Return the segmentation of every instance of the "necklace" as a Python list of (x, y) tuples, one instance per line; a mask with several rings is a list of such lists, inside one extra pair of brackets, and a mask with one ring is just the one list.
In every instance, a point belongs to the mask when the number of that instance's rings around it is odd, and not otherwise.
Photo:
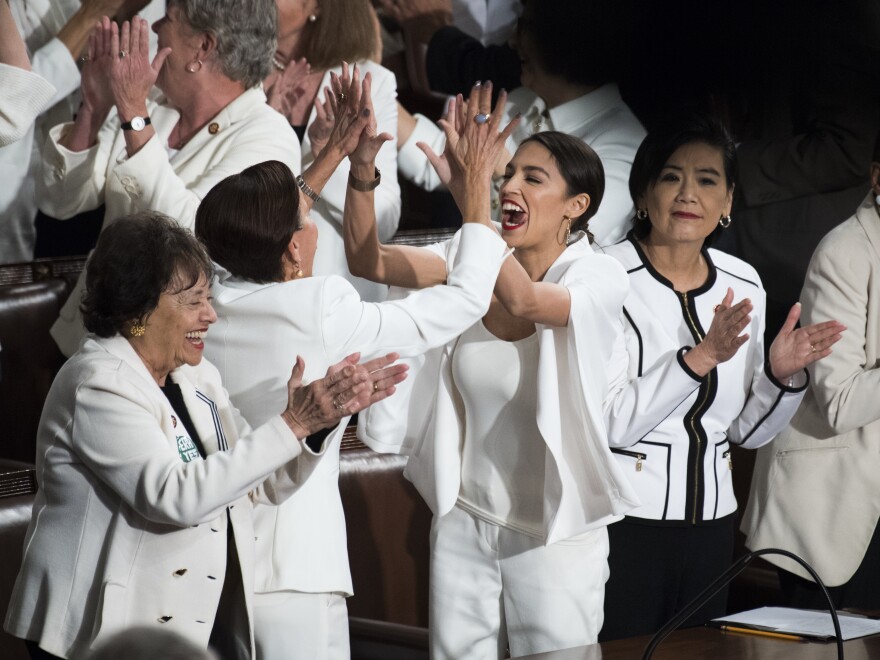
[(284, 71), (286, 67), (286, 63), (283, 62), (278, 56), (277, 51), (272, 57), (272, 63), (275, 69), (279, 71)]

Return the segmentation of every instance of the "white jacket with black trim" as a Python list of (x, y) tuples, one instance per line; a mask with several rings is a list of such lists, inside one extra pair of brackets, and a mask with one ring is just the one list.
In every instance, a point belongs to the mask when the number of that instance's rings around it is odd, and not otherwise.
[[(788, 423), (801, 402), (807, 383), (806, 371), (795, 376), (791, 388), (776, 381), (765, 367), (763, 339), (766, 295), (755, 269), (741, 260), (710, 248), (703, 251), (710, 272), (704, 285), (687, 292), (677, 292), (670, 281), (654, 269), (632, 236), (604, 251), (619, 260), (630, 276), (630, 290), (622, 311), (626, 349), (627, 377), (606, 404), (606, 420), (611, 447), (643, 504), (626, 515), (637, 518), (693, 524), (708, 522), (735, 513), (737, 506), (732, 487), (730, 444), (756, 449), (773, 439)], [(701, 341), (712, 322), (715, 306), (723, 300), (728, 287), (733, 289), (735, 302), (749, 297), (753, 305), (752, 319), (746, 330), (750, 337), (732, 358), (701, 378), (689, 370), (682, 358), (685, 351)]]

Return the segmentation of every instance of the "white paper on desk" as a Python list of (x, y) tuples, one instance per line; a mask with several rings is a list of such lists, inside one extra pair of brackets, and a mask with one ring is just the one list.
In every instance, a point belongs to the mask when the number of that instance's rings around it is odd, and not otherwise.
[[(774, 631), (805, 636), (835, 638), (835, 633), (830, 613), (817, 611), (778, 607), (764, 607), (712, 620), (716, 623)], [(880, 621), (846, 614), (838, 613), (843, 641), (880, 633)]]

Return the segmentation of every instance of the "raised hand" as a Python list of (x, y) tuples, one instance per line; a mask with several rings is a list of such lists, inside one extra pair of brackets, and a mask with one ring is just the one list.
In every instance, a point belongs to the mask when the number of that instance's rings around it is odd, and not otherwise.
[(368, 120), (362, 131), (356, 149), (348, 156), (353, 165), (373, 165), (377, 154), (384, 143), (394, 138), (387, 131), (377, 135), (377, 123), (371, 95), (371, 76), (369, 72), (364, 79), (361, 91), (361, 107), (368, 110)]
[[(334, 149), (345, 156), (351, 155), (355, 150), (360, 142), (361, 134), (370, 123), (372, 119), (372, 109), (368, 104), (368, 95), (364, 95), (358, 65), (354, 66), (350, 76), (350, 81), (346, 86), (345, 81), (349, 79), (348, 74), (348, 66), (344, 63), (342, 77), (331, 72), (331, 84), (333, 93), (329, 98), (335, 121), (327, 142), (327, 148)], [(367, 83), (366, 89), (369, 90), (369, 83)], [(371, 78), (369, 72), (366, 78)]]
[(837, 321), (827, 321), (796, 329), (796, 325), (802, 312), (800, 303), (796, 303), (791, 309), (782, 327), (769, 348), (769, 357), (771, 372), (776, 379), (783, 383), (810, 364), (831, 354), (831, 346), (838, 341), (846, 327)]
[[(510, 121), (503, 129), (499, 128), (508, 96), (502, 89), (493, 112), (491, 106), (492, 82), (483, 84), (477, 83), (472, 89), (466, 103), (460, 95), (450, 102), (447, 117), (438, 121), (446, 136), (446, 144), (443, 156), (438, 156), (426, 144), (419, 144), (463, 211), (467, 192), (477, 185), (485, 185), (487, 191), (494, 173), (500, 161), (508, 156), (505, 146), (507, 139), (519, 123), (518, 116)], [(488, 191), (484, 200), (488, 203)]]
[(726, 294), (716, 309), (714, 317), (704, 338), (697, 346), (686, 353), (684, 359), (690, 368), (700, 376), (704, 376), (719, 364), (731, 359), (739, 349), (749, 338), (749, 334), (743, 332), (751, 320), (750, 314), (753, 308), (751, 301), (746, 298), (732, 306), (734, 291), (729, 287)]
[[(109, 69), (109, 63), (104, 61), (110, 48), (109, 42), (111, 27), (111, 20), (105, 16), (95, 27), (89, 36), (87, 52), (81, 60), (83, 64), (81, 72), (81, 90), (84, 109), (99, 118), (101, 124), (114, 104), (113, 93), (107, 73)], [(103, 43), (105, 38), (109, 40), (107, 44)]]
[(324, 87), (324, 101), (316, 100), (314, 107), (316, 115), (314, 120), (308, 125), (308, 134), (312, 153), (316, 154), (322, 150), (327, 143), (333, 128), (335, 122), (335, 118), (333, 106), (331, 99), (333, 93), (331, 87)]
[(144, 112), (147, 96), (157, 79), (160, 70), (171, 49), (166, 47), (161, 50), (151, 63), (149, 56), (149, 27), (147, 21), (139, 17), (135, 17), (130, 24), (127, 20), (122, 25), (121, 31), (114, 23), (110, 23), (109, 40), (104, 27), (104, 51), (100, 60), (105, 67), (119, 115), (124, 120)]

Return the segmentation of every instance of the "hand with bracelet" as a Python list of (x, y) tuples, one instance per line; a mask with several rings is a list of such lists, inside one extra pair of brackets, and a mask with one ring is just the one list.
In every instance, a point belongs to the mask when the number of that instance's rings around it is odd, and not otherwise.
[[(333, 125), (325, 144), (310, 167), (295, 179), (303, 194), (300, 198), (300, 206), (303, 213), (308, 212), (312, 205), (320, 199), (320, 192), (327, 181), (345, 157), (354, 152), (366, 127), (373, 121), (373, 133), (375, 133), (375, 120), (370, 97), (371, 76), (369, 72), (361, 82), (359, 69), (356, 64), (350, 72), (348, 65), (344, 63), (342, 76), (331, 73), (331, 89), (325, 90), (326, 98), (326, 106), (322, 108), (323, 113), (334, 118)], [(378, 146), (392, 138), (387, 133), (375, 138), (381, 140)], [(375, 167), (366, 180), (367, 184), (375, 181)]]

